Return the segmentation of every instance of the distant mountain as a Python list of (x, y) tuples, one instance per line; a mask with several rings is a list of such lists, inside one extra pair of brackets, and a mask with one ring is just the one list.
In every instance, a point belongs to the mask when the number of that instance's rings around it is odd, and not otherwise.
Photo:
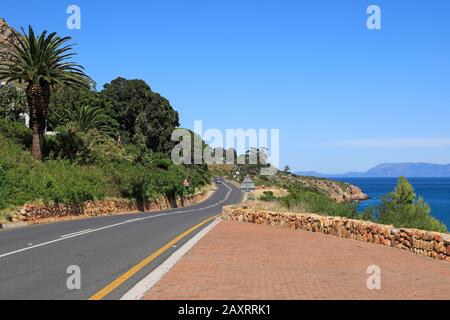
[(444, 165), (425, 163), (384, 163), (372, 168), (365, 172), (351, 172), (343, 174), (326, 174), (314, 171), (304, 172), (296, 172), (297, 175), (308, 176), (332, 178), (365, 177), (398, 177), (403, 176), (412, 178), (421, 177), (450, 177), (450, 164)]

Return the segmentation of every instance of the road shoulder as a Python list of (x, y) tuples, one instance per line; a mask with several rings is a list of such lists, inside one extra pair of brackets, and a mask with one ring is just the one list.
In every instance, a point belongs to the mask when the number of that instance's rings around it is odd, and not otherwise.
[(219, 224), (221, 220), (217, 219), (199, 232), (192, 238), (174, 253), (158, 267), (154, 270), (147, 276), (137, 284), (120, 299), (122, 300), (138, 300), (142, 299), (144, 295), (166, 275), (188, 252), (209, 232)]

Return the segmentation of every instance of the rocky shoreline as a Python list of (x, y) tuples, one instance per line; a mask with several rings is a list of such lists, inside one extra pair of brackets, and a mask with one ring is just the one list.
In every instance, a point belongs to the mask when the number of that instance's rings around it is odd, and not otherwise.
[(333, 200), (338, 203), (344, 203), (362, 201), (368, 200), (369, 196), (362, 191), (359, 187), (349, 184), (326, 179), (321, 179), (309, 177), (299, 177), (299, 181), (306, 187), (312, 188), (322, 193), (326, 194)]

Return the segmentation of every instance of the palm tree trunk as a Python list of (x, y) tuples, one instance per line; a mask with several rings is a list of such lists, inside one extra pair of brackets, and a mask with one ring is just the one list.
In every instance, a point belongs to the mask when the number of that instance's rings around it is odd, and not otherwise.
[(38, 84), (29, 84), (26, 91), (28, 103), (30, 108), (30, 124), (32, 131), (32, 154), (34, 158), (41, 161), (43, 159), (44, 137), (46, 118), (48, 102), (49, 92), (47, 86)]

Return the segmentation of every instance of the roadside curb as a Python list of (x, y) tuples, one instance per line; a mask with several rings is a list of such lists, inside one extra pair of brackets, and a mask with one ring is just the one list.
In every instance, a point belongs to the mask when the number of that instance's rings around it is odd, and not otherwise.
[(221, 218), (218, 218), (208, 226), (203, 229), (185, 244), (175, 252), (165, 261), (131, 289), (124, 295), (122, 296), (120, 300), (141, 300), (147, 292), (159, 282), (181, 259), (210, 231), (218, 224), (222, 221)]
[(20, 228), (27, 226), (28, 226), (28, 223), (26, 222), (18, 222), (16, 223), (0, 223), (0, 230), (4, 230)]

